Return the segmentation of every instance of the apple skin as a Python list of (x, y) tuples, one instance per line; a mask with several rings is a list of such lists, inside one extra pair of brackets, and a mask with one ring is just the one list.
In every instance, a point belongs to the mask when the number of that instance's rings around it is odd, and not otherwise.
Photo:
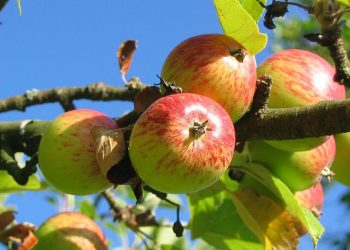
[(97, 163), (95, 153), (93, 138), (90, 133), (91, 129), (95, 127), (100, 126), (111, 129), (117, 128), (117, 124), (113, 119), (102, 113), (97, 111), (86, 109), (78, 109), (63, 113), (53, 121), (43, 135), (39, 147), (39, 166), (44, 176), (50, 184), (62, 192), (75, 195), (84, 195), (96, 193), (111, 186), (108, 180), (103, 175)]
[[(160, 98), (149, 107), (141, 116), (135, 124), (130, 137), (129, 146), (130, 159), (135, 170), (144, 183), (159, 191), (167, 193), (189, 193), (198, 191), (209, 186), (218, 180), (229, 166), (233, 156), (235, 145), (235, 131), (232, 121), (226, 111), (217, 103), (211, 99), (204, 96), (188, 93), (180, 93)], [(205, 132), (197, 137), (192, 136), (190, 131), (196, 122), (202, 124), (207, 121)]]
[(222, 34), (204, 34), (187, 39), (176, 46), (167, 57), (163, 65), (161, 76), (165, 81), (173, 82), (178, 86), (182, 88), (183, 92), (195, 93), (209, 97), (221, 104), (229, 114), (234, 122), (238, 120), (250, 107), (256, 87), (256, 64), (255, 57), (247, 53), (242, 62), (235, 58), (232, 53), (240, 49), (244, 50), (243, 46), (232, 38)]
[(336, 143), (337, 149), (336, 155), (332, 166), (332, 170), (335, 174), (334, 179), (342, 184), (350, 187), (350, 157), (349, 153), (350, 145), (350, 132), (339, 134), (334, 135)]
[[(320, 182), (318, 182), (309, 188), (305, 190), (296, 192), (294, 195), (302, 207), (304, 207), (314, 214), (318, 219), (322, 215), (322, 211), (324, 199), (324, 195), (323, 188)], [(295, 219), (295, 223), (299, 236), (304, 236), (307, 232), (306, 228), (302, 225), (299, 219)]]
[(44, 222), (38, 229), (35, 234), (38, 237), (39, 241), (33, 250), (46, 250), (50, 249), (59, 250), (107, 250), (107, 240), (101, 228), (91, 219), (87, 216), (79, 212), (62, 212), (51, 217)]
[(284, 151), (276, 148), (263, 141), (252, 141), (248, 142), (248, 147), (250, 160), (264, 165), (277, 177), (283, 181), (293, 192), (304, 190), (310, 187), (320, 179), (322, 175), (322, 171), (326, 168), (330, 168), (333, 162), (336, 152), (336, 147), (334, 137), (330, 136), (328, 140), (319, 146), (311, 150), (295, 152)]
[[(258, 76), (266, 74), (272, 77), (272, 87), (268, 103), (268, 107), (273, 108), (281, 108), (298, 107), (315, 104), (321, 101), (342, 99), (346, 98), (345, 87), (334, 80), (335, 71), (334, 67), (321, 57), (315, 53), (304, 50), (296, 49), (285, 49), (274, 54), (257, 67)], [(293, 151), (299, 151), (311, 149), (321, 144), (326, 141), (327, 137), (320, 137), (318, 138), (308, 138), (299, 140), (294, 143), (290, 140), (286, 142), (276, 140), (266, 141), (276, 147), (284, 150)]]

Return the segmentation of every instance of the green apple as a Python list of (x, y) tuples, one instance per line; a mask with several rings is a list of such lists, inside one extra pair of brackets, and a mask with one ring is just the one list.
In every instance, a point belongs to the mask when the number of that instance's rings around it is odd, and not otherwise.
[(252, 141), (248, 142), (248, 147), (250, 159), (252, 162), (256, 162), (265, 165), (275, 176), (279, 178), (294, 192), (304, 190), (310, 187), (320, 179), (322, 175), (327, 173), (333, 162), (336, 151), (335, 141), (333, 136), (330, 136), (328, 140), (316, 148), (305, 151), (293, 152), (280, 150), (263, 141)]
[(84, 109), (78, 109), (72, 111), (66, 112), (55, 119), (49, 126), (43, 135), (39, 147), (39, 163), (40, 169), (47, 181), (60, 191), (70, 194), (77, 195), (84, 195), (96, 193), (111, 186), (110, 182), (107, 179), (101, 172), (96, 159), (93, 138), (91, 134), (91, 130), (96, 127), (103, 127), (113, 129), (117, 127), (116, 123), (113, 119), (102, 113), (94, 110)]
[(63, 212), (53, 216), (45, 221), (38, 229), (35, 234), (39, 241), (33, 250), (107, 250), (107, 240), (101, 228), (91, 219), (87, 216), (79, 212)]
[(199, 94), (209, 97), (213, 99), (223, 106), (231, 117), (233, 121), (237, 121), (250, 108), (256, 87), (256, 64), (255, 57), (249, 54), (242, 45), (229, 36), (221, 34), (205, 34), (186, 39), (175, 47), (167, 57), (163, 65), (161, 76), (165, 81), (173, 82), (178, 86), (182, 88), (183, 92), (187, 92)]
[(129, 151), (132, 164), (140, 178), (149, 186), (159, 191), (167, 193), (186, 193), (195, 192), (210, 186), (218, 180), (229, 166), (233, 156), (235, 145), (235, 132), (231, 118), (223, 108), (215, 101), (207, 97), (189, 93), (181, 93), (167, 96), (159, 99), (150, 106), (141, 116), (134, 125), (129, 142)]
[(339, 182), (345, 185), (350, 187), (350, 156), (349, 152), (350, 146), (350, 132), (346, 132), (348, 133), (337, 134), (334, 136), (335, 138), (337, 149), (336, 155), (332, 166), (332, 170), (335, 174), (334, 179)]

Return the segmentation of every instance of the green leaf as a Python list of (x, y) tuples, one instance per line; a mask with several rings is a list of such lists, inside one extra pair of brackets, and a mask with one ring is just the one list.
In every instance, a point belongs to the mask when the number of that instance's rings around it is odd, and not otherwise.
[(17, 0), (17, 5), (20, 17), (22, 14), (21, 1), (22, 0)]
[(231, 200), (229, 193), (231, 192), (221, 186), (225, 185), (221, 182), (207, 189), (188, 195), (191, 215), (191, 235), (192, 239), (200, 238), (218, 249), (257, 249), (261, 250), (262, 246), (258, 240), (246, 226), (240, 217)]
[(84, 199), (77, 202), (79, 203), (79, 207), (80, 211), (81, 212), (91, 218), (95, 220), (95, 219), (99, 218), (99, 215), (97, 211), (96, 212), (96, 207), (90, 199)]
[[(264, 10), (264, 8), (259, 4), (258, 0), (240, 0), (240, 2), (242, 6), (251, 16), (256, 22), (260, 19), (261, 15)], [(266, 2), (266, 0), (262, 0), (261, 3), (265, 4)]]
[(344, 4), (346, 6), (350, 6), (350, 0), (337, 0), (337, 2)]
[(17, 184), (11, 176), (5, 171), (1, 170), (0, 173), (0, 193), (6, 193), (22, 191), (29, 190), (37, 190), (41, 189), (41, 184), (38, 176), (36, 175), (32, 175), (30, 176), (27, 184), (25, 185), (21, 185)]
[(259, 32), (259, 29), (257, 24), (250, 14), (244, 9), (238, 0), (214, 0), (214, 2), (221, 25), (223, 30), (225, 34), (232, 37), (237, 41), (241, 43), (251, 54), (255, 54), (265, 48), (267, 43), (267, 35)]
[(277, 197), (281, 200), (286, 207), (287, 211), (292, 215), (298, 218), (308, 231), (312, 239), (315, 246), (316, 246), (319, 239), (324, 232), (324, 228), (316, 217), (309, 211), (301, 207), (291, 191), (283, 182), (276, 177), (271, 174), (265, 167), (259, 164), (254, 164), (252, 163), (241, 166), (235, 166), (235, 168), (243, 171), (250, 176), (258, 181), (262, 184), (268, 189)]

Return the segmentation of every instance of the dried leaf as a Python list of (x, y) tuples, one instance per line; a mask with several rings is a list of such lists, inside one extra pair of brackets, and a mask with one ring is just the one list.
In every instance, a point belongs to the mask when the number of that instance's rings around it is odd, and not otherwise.
[(34, 229), (35, 231), (35, 227), (33, 224), (29, 223), (21, 223), (13, 226), (5, 230), (0, 233), (0, 241), (6, 244), (10, 242), (14, 242), (18, 243), (19, 247), (16, 249), (21, 250), (29, 250), (33, 248), (37, 243), (38, 241), (37, 237), (33, 234)]
[(261, 240), (263, 242), (265, 249), (282, 250), (296, 250), (299, 242), (298, 238), (298, 234), (294, 224), (294, 219), (288, 212), (271, 198), (266, 196), (260, 195), (249, 189), (237, 191), (232, 194), (233, 201), (246, 224)]
[(36, 244), (38, 243), (38, 239), (31, 230), (28, 234), (23, 240), (22, 238), (22, 245), (17, 249), (20, 250), (28, 250), (33, 249)]
[(134, 110), (137, 112), (141, 113), (147, 109), (151, 104), (161, 97), (161, 94), (158, 87), (152, 86), (148, 86), (136, 95), (134, 99)]
[(107, 129), (103, 127), (96, 127), (91, 130), (92, 137), (93, 136), (96, 154), (96, 158), (102, 172), (106, 177), (108, 171), (112, 166), (116, 164), (125, 156), (126, 146), (124, 137), (124, 133), (125, 129), (117, 129), (113, 130)]
[(9, 225), (13, 222), (14, 222), (15, 218), (14, 213), (15, 215), (15, 211), (6, 211), (0, 214), (0, 232), (2, 231)]
[(119, 62), (119, 66), (122, 78), (125, 83), (127, 82), (125, 76), (129, 70), (132, 61), (133, 55), (137, 47), (137, 41), (135, 40), (126, 40), (126, 41), (122, 43), (119, 47), (117, 54), (118, 62)]

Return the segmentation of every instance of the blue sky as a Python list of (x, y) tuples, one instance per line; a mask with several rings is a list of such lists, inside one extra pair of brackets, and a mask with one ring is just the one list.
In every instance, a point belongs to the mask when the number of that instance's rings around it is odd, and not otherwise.
[[(70, 1), (66, 0), (50, 0), (22, 1), (23, 16), (19, 17), (15, 0), (11, 0), (0, 14), (0, 45), (0, 69), (2, 69), (0, 76), (0, 99), (19, 94), (34, 88), (41, 90), (57, 87), (74, 86), (81, 86), (100, 81), (117, 86), (122, 87), (123, 83), (120, 77), (116, 54), (119, 44), (128, 39), (137, 39), (138, 49), (135, 54), (132, 65), (127, 77), (137, 76), (147, 84), (157, 83), (162, 64), (170, 50), (182, 40), (195, 35), (207, 33), (222, 33), (212, 1), (185, 0), (165, 1), (107, 0), (103, 1), (81, 0)], [(38, 225), (48, 217), (58, 211), (52, 206), (48, 206), (44, 201), (45, 193), (27, 193), (23, 195), (16, 195), (9, 200), (7, 204), (16, 206), (19, 212), (17, 217), (19, 221), (31, 221)], [(0, 121), (31, 119), (40, 119), (51, 120), (63, 111), (57, 103), (29, 107), (25, 113), (15, 111), (0, 113)], [(346, 189), (340, 185), (335, 185), (326, 198), (323, 221), (330, 233), (340, 227), (333, 222), (342, 221), (340, 215), (346, 212), (337, 202), (338, 198)], [(131, 103), (121, 102), (102, 102), (76, 101), (77, 108), (93, 108), (114, 117), (132, 109)], [(258, 64), (269, 55), (269, 51), (265, 50), (256, 56)], [(299, 249), (310, 249), (310, 240), (305, 240)], [(321, 241), (319, 249), (329, 249)], [(342, 223), (342, 227), (350, 229), (349, 223)]]

